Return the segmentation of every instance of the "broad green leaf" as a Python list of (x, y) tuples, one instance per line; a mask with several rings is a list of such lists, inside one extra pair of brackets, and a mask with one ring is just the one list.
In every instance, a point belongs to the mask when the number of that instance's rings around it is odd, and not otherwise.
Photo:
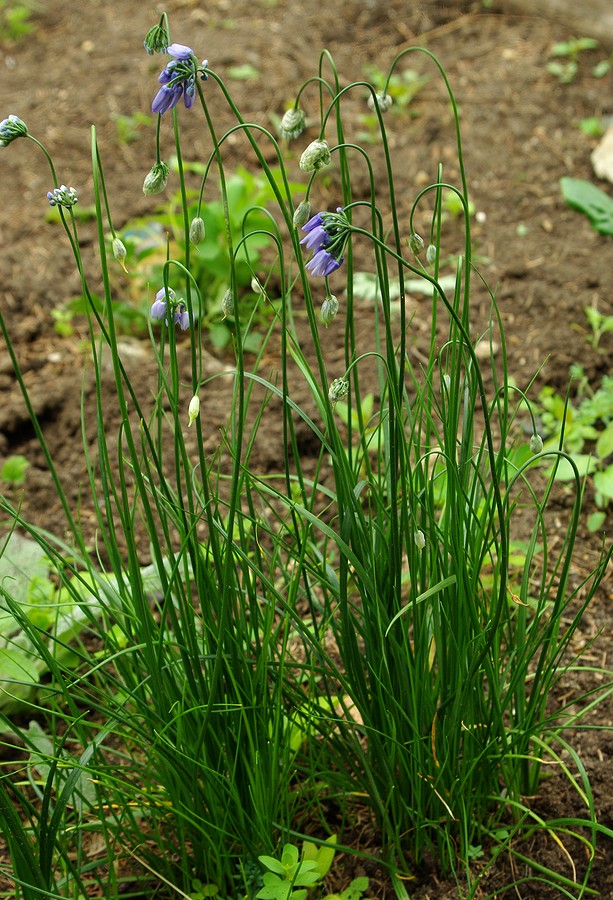
[(29, 655), (17, 649), (11, 648), (0, 648), (0, 708), (11, 705), (13, 700), (19, 701), (27, 698), (32, 688), (38, 685), (40, 678), (35, 659)]
[(588, 217), (594, 229), (601, 234), (613, 235), (613, 198), (590, 182), (582, 179), (563, 177), (560, 182), (562, 193), (565, 200), (570, 207), (583, 213)]
[(613, 422), (610, 422), (604, 430), (600, 434), (597, 440), (596, 447), (596, 453), (600, 459), (605, 459), (613, 453)]
[(35, 542), (18, 534), (13, 532), (0, 558), (0, 584), (5, 592), (18, 604), (25, 605), (29, 602), (31, 581), (35, 578), (46, 578), (49, 571), (49, 565), (47, 557), (41, 547)]
[[(572, 458), (576, 465), (581, 478), (593, 472), (596, 465), (596, 462), (593, 456), (589, 454), (574, 454)], [(566, 458), (561, 458), (556, 473), (556, 479), (562, 481), (572, 481), (575, 477), (575, 473), (573, 468)]]
[(286, 869), (280, 861), (270, 856), (263, 855), (258, 857), (261, 864), (267, 868), (273, 873), (284, 876), (286, 871)]
[(336, 851), (335, 845), (337, 839), (336, 835), (332, 835), (328, 840), (326, 845), (318, 846), (308, 841), (303, 842), (303, 860), (314, 862), (320, 877), (323, 878), (328, 872), (333, 862)]
[(607, 498), (613, 498), (613, 465), (610, 465), (603, 471), (596, 472), (593, 477), (594, 485), (595, 489)]
[(593, 533), (600, 530), (604, 523), (606, 518), (606, 512), (600, 510), (593, 513), (588, 517), (587, 522), (587, 527), (590, 532)]

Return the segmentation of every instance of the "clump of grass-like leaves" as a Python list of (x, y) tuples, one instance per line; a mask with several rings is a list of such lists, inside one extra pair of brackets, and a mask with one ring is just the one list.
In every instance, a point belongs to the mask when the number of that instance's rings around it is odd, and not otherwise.
[[(28, 602), (16, 603), (10, 577), (0, 585), (6, 658), (19, 651), (22, 669), (3, 676), (2, 689), (12, 702), (1, 715), (4, 746), (19, 747), (0, 778), (0, 818), (12, 858), (0, 866), (19, 897), (178, 895), (254, 896), (262, 887), (261, 854), (270, 859), (292, 836), (334, 841), (327, 820), (333, 802), (350, 822), (358, 805), (369, 810), (397, 891), (428, 852), (473, 892), (501, 850), (509, 850), (569, 896), (584, 895), (599, 831), (587, 774), (562, 731), (581, 717), (570, 704), (554, 713), (548, 699), (562, 677), (577, 665), (570, 642), (611, 558), (609, 549), (581, 586), (570, 580), (582, 488), (578, 472), (569, 520), (552, 541), (548, 504), (562, 453), (549, 450), (550, 480), (532, 478), (543, 444), (536, 432), (526, 444), (517, 416), (532, 416), (527, 395), (512, 385), (501, 323), (493, 294), (490, 321), (475, 326), (469, 209), (455, 99), (437, 60), (417, 47), (400, 55), (390, 68), (391, 79), (409, 53), (423, 52), (447, 86), (455, 118), (461, 184), (446, 184), (440, 168), (406, 211), (399, 206), (385, 121), (388, 94), (361, 82), (343, 87), (327, 52), (282, 126), (295, 139), (304, 129), (303, 103), (320, 121), (302, 157), (305, 203), (315, 204), (322, 167), (338, 191), (338, 210), (313, 220), (303, 204), (298, 222), (284, 152), (272, 133), (244, 119), (220, 76), (176, 43), (153, 110), (172, 117), (182, 211), (181, 256), (164, 261), (152, 313), (150, 357), (158, 364), (155, 384), (130, 379), (116, 336), (107, 228), (115, 257), (123, 264), (126, 253), (112, 226), (111, 207), (93, 128), (91, 146), (103, 303), (95, 302), (83, 269), (72, 190), (59, 185), (50, 159), (55, 204), (74, 252), (87, 305), (96, 408), (82, 408), (83, 443), (97, 532), (95, 553), (84, 535), (34, 411), (1, 309), (0, 326), (66, 519), (47, 528), (27, 522), (7, 498), (0, 501), (8, 532), (24, 531), (44, 554), (51, 584), (45, 601), (60, 623), (70, 611), (78, 628), (41, 627)], [(234, 365), (212, 372), (201, 306), (202, 258), (191, 244), (207, 241), (187, 198), (179, 125), (182, 115), (164, 88), (202, 110), (215, 149), (201, 170), (217, 183), (226, 223), (230, 279), (222, 301), (233, 332)], [(276, 202), (257, 212), (258, 231), (236, 232), (224, 169), (225, 140), (231, 135), (245, 141)], [(545, 762), (558, 765), (585, 805), (585, 816), (544, 822), (530, 806)], [(539, 828), (559, 842), (574, 834), (588, 849), (588, 863), (570, 877), (531, 862), (521, 840)], [(344, 100), (356, 92), (370, 96), (386, 165), (374, 172), (366, 151), (345, 138)], [(258, 287), (251, 317), (233, 316), (237, 298), (236, 264), (248, 265), (250, 239), (275, 251), (268, 270), (253, 272)], [(451, 282), (442, 276), (444, 198), (448, 195), (463, 209), (464, 241)], [(430, 341), (415, 357), (408, 280), (418, 278), (430, 292)], [(218, 135), (208, 109), (208, 91), (220, 92), (236, 119), (233, 128)], [(367, 314), (354, 291), (354, 270), (373, 272), (377, 295)], [(228, 420), (215, 441), (206, 413), (208, 396), (227, 397)], [(273, 441), (278, 465), (273, 473), (257, 469), (257, 452)], [(345, 355), (332, 369), (323, 348), (331, 333)], [(157, 159), (148, 187), (165, 184), (158, 127)], [(367, 196), (356, 196), (351, 179), (356, 169), (369, 175)], [(169, 45), (164, 18), (149, 43), (156, 50)], [(277, 344), (280, 370), (271, 376), (265, 352)], [(2, 138), (30, 137), (16, 121), (7, 124)], [(431, 222), (425, 243), (412, 226), (418, 216)], [(23, 663), (24, 655), (44, 661), (35, 677)], [(307, 234), (314, 258), (305, 264), (300, 240)], [(522, 538), (522, 562), (511, 565), (510, 550)], [(113, 368), (113, 392), (104, 388), (107, 359)]]

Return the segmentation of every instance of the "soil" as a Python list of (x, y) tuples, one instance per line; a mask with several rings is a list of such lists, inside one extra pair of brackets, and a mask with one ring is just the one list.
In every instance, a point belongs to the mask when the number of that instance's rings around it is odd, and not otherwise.
[[(590, 345), (584, 307), (595, 306), (605, 315), (613, 314), (611, 239), (592, 232), (588, 221), (565, 205), (558, 184), (563, 175), (593, 179), (589, 159), (595, 141), (579, 131), (580, 119), (613, 114), (613, 73), (596, 80), (590, 70), (606, 53), (603, 49), (583, 53), (575, 81), (562, 85), (545, 70), (552, 44), (570, 37), (563, 25), (540, 18), (509, 16), (468, 1), (344, 0), (208, 0), (171, 0), (166, 4), (175, 40), (191, 44), (221, 74), (232, 66), (251, 64), (260, 77), (228, 82), (247, 120), (268, 123), (293, 100), (293, 91), (315, 72), (321, 48), (330, 49), (344, 83), (363, 78), (366, 63), (385, 70), (397, 52), (416, 43), (429, 49), (441, 60), (460, 104), (467, 176), (474, 209), (473, 238), (483, 274), (497, 296), (507, 337), (510, 368), (518, 384), (526, 386), (544, 362), (537, 381), (565, 392), (571, 365), (581, 365), (592, 385), (610, 370), (613, 333), (603, 336), (597, 351)], [(117, 3), (83, 0), (78, 4), (57, 1), (41, 5), (34, 32), (16, 44), (0, 44), (1, 115), (18, 114), (52, 154), (60, 180), (79, 189), (80, 205), (93, 198), (88, 125), (96, 123), (115, 227), (154, 210), (156, 199), (143, 196), (142, 181), (154, 161), (154, 129), (138, 125), (135, 141), (119, 141), (116, 118), (149, 111), (160, 61), (143, 53), (142, 39), (162, 9), (132, 0)], [(20, 141), (0, 153), (3, 201), (0, 207), (0, 303), (38, 416), (70, 497), (77, 503), (84, 472), (80, 417), (85, 330), (77, 321), (75, 334), (64, 338), (55, 331), (52, 311), (80, 292), (67, 241), (45, 218), (49, 171), (32, 142)], [(392, 152), (397, 160), (396, 189), (401, 212), (407, 214), (418, 190), (433, 179), (440, 159), (448, 182), (458, 178), (449, 104), (430, 63), (422, 56), (407, 65), (432, 77), (411, 103), (411, 114), (397, 115)], [(21, 506), (24, 517), (50, 529), (58, 521), (59, 507), (4, 345), (0, 350), (0, 466), (6, 455), (24, 454), (30, 462)], [(600, 823), (613, 828), (613, 701), (609, 697), (590, 717), (602, 730), (581, 732), (573, 737), (591, 779)], [(605, 667), (613, 654), (613, 638), (608, 627), (613, 597), (613, 579), (609, 572), (582, 624), (581, 640), (588, 642), (599, 634), (586, 660)], [(440, 879), (434, 860), (408, 888), (412, 899), (459, 898), (459, 887)], [(125, 337), (127, 366), (143, 386), (154, 384), (155, 366), (147, 339)], [(564, 779), (553, 776), (544, 783), (534, 806), (554, 816), (571, 815), (572, 803), (563, 792)], [(589, 886), (613, 899), (613, 847), (602, 839)], [(200, 124), (183, 109), (180, 118), (191, 159), (207, 159), (210, 147)], [(598, 556), (602, 538), (589, 534), (583, 522), (574, 575), (581, 578)], [(202, 400), (212, 434), (225, 423), (228, 399), (220, 393)], [(539, 848), (541, 862), (569, 874), (569, 863), (552, 840)], [(80, 232), (87, 265), (93, 266), (94, 224), (85, 222)], [(413, 297), (416, 354), (428, 302)], [(211, 110), (220, 130), (229, 123), (220, 94), (211, 92)], [(228, 165), (254, 165), (239, 139), (228, 153)], [(266, 472), (278, 463), (273, 439), (254, 462)], [(516, 893), (526, 900), (552, 896), (537, 883), (526, 883)], [(491, 895), (510, 878), (507, 860), (487, 883)], [(358, 99), (349, 99), (345, 113), (356, 129), (363, 109)], [(452, 221), (450, 229), (450, 252), (461, 252), (460, 233)], [(211, 352), (210, 367), (226, 365), (224, 352)], [(487, 294), (476, 305), (487, 328)], [(334, 180), (323, 203), (334, 206)], [(3, 485), (14, 501), (22, 492)], [(85, 503), (82, 518), (87, 532), (89, 512)], [(85, 379), (85, 399), (91, 399), (91, 387)], [(613, 515), (605, 522), (610, 536)], [(594, 501), (588, 488), (586, 508)], [(169, 125), (164, 138), (172, 146)]]

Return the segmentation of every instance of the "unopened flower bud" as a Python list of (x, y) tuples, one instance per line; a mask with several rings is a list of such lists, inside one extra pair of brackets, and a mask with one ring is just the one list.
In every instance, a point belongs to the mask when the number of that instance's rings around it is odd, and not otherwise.
[(189, 419), (188, 423), (188, 427), (190, 427), (199, 415), (200, 409), (200, 403), (198, 395), (194, 395), (191, 399), (189, 404), (188, 411), (188, 415)]
[(119, 263), (125, 272), (127, 272), (125, 264), (125, 260), (127, 255), (127, 251), (125, 246), (119, 237), (115, 237), (112, 242), (112, 251), (115, 258)]
[(169, 45), (169, 36), (164, 25), (164, 18), (148, 31), (144, 41), (144, 48), (150, 56), (156, 53), (166, 53)]
[(222, 299), (221, 303), (221, 307), (223, 318), (232, 318), (234, 315), (234, 299), (233, 294), (231, 289), (228, 289), (225, 293)]
[(326, 140), (316, 140), (309, 144), (302, 154), (299, 164), (301, 171), (308, 172), (316, 171), (330, 164), (331, 162), (331, 156), (328, 144)]
[(339, 305), (337, 297), (329, 293), (322, 304), (320, 313), (322, 322), (326, 328), (338, 313)]
[(349, 389), (349, 383), (347, 380), (340, 378), (336, 378), (331, 383), (329, 389), (329, 400), (333, 404), (347, 396)]
[(297, 106), (286, 111), (281, 119), (280, 128), (280, 133), (282, 137), (290, 140), (299, 137), (305, 129), (306, 125), (306, 119), (304, 111)]
[(307, 200), (302, 200), (296, 208), (293, 217), (293, 224), (296, 228), (301, 227), (311, 218), (311, 203)]
[(391, 96), (385, 92), (377, 92), (376, 95), (369, 94), (368, 101), (368, 105), (370, 109), (374, 110), (376, 104), (382, 113), (384, 113), (388, 111), (392, 105), (393, 101)]
[(451, 386), (451, 377), (448, 373), (444, 373), (442, 378), (442, 382), (444, 387), (447, 392), (450, 390)]
[(154, 165), (146, 177), (143, 184), (143, 191), (146, 196), (154, 195), (163, 191), (167, 185), (169, 168), (163, 161)]
[(538, 455), (543, 449), (543, 441), (540, 435), (536, 432), (531, 436), (529, 445), (531, 451), (534, 455)]
[(20, 137), (27, 135), (28, 131), (27, 127), (21, 119), (15, 115), (10, 115), (0, 123), (0, 148), (7, 146), (14, 140)]
[(420, 255), (424, 248), (424, 242), (422, 237), (415, 232), (411, 234), (409, 241), (409, 245), (411, 250), (416, 256)]
[(203, 219), (200, 217), (195, 217), (192, 221), (190, 226), (189, 235), (190, 242), (197, 245), (203, 241), (205, 237), (205, 225)]
[(78, 203), (78, 198), (75, 189), (72, 187), (68, 187), (64, 184), (55, 189), (46, 193), (51, 207), (60, 206), (64, 208), (69, 209)]
[(252, 290), (255, 294), (259, 294), (262, 298), (267, 299), (266, 291), (264, 287), (256, 276), (253, 276), (250, 285)]
[(436, 259), (437, 253), (437, 247), (433, 244), (429, 244), (426, 251), (426, 260), (428, 265), (432, 265)]
[(426, 544), (425, 534), (419, 528), (413, 534), (415, 544), (418, 550), (423, 550)]

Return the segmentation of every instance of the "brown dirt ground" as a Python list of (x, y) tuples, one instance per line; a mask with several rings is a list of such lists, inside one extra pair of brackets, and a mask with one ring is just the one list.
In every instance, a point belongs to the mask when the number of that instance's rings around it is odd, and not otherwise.
[[(588, 116), (612, 114), (613, 74), (596, 81), (589, 72), (604, 52), (587, 53), (574, 83), (560, 86), (544, 68), (552, 44), (569, 36), (562, 25), (484, 10), (479, 3), (391, 0), (302, 1), (286, 0), (171, 0), (167, 3), (174, 39), (191, 44), (220, 74), (230, 66), (249, 62), (260, 71), (260, 79), (231, 83), (246, 118), (268, 124), (271, 112), (280, 114), (301, 82), (314, 73), (321, 48), (331, 50), (344, 83), (363, 77), (363, 65), (374, 62), (384, 70), (398, 51), (415, 43), (429, 47), (442, 61), (461, 106), (465, 156), (471, 196), (480, 217), (474, 222), (474, 239), (488, 283), (496, 290), (506, 331), (511, 370), (521, 385), (548, 359), (540, 381), (565, 390), (571, 364), (581, 364), (593, 383), (610, 370), (612, 335), (605, 336), (597, 353), (588, 344), (583, 307), (595, 304), (604, 314), (613, 314), (610, 283), (613, 258), (611, 239), (595, 234), (585, 219), (565, 207), (558, 188), (561, 176), (592, 177), (588, 156), (594, 143), (579, 132), (577, 121)], [(141, 40), (161, 9), (131, 0), (115, 3), (83, 0), (78, 4), (58, 1), (44, 4), (34, 33), (15, 46), (0, 46), (0, 90), (3, 117), (16, 112), (51, 151), (61, 180), (78, 188), (83, 205), (92, 201), (88, 124), (96, 123), (116, 228), (154, 208), (140, 186), (154, 159), (153, 129), (144, 127), (134, 143), (119, 143), (115, 117), (149, 110), (160, 60), (145, 56)], [(81, 326), (71, 338), (61, 338), (54, 330), (50, 311), (78, 293), (79, 287), (66, 243), (45, 219), (48, 170), (32, 144), (23, 141), (1, 152), (2, 202), (0, 206), (0, 299), (38, 414), (60, 470), (76, 500), (83, 471), (80, 419), (81, 374), (84, 366)], [(447, 180), (458, 178), (448, 104), (439, 81), (434, 76), (412, 104), (412, 117), (398, 118), (393, 150), (398, 161), (396, 190), (406, 212), (418, 190), (435, 176), (436, 162), (443, 161)], [(4, 348), (0, 348), (0, 462), (9, 454), (24, 453), (30, 461), (23, 504), (23, 515), (46, 527), (55, 523), (58, 507)], [(610, 698), (591, 719), (609, 731), (579, 733), (575, 741), (591, 776), (600, 822), (613, 828), (613, 711)], [(613, 586), (609, 575), (583, 622), (582, 640), (603, 632), (589, 654), (593, 664), (611, 664), (612, 642), (609, 625)], [(458, 887), (439, 880), (434, 863), (409, 890), (412, 898), (458, 898)], [(613, 897), (613, 849), (601, 841), (592, 884), (602, 897)], [(557, 816), (570, 813), (562, 781), (554, 776), (544, 784), (536, 806)], [(144, 385), (154, 377), (154, 363), (146, 342), (126, 339), (129, 364)], [(210, 146), (200, 124), (181, 111), (191, 159), (206, 159)], [(583, 530), (574, 575), (580, 578), (598, 554), (598, 541)], [(227, 398), (212, 396), (203, 401), (212, 433), (225, 422)], [(541, 859), (565, 872), (568, 865), (553, 843), (540, 848)], [(416, 348), (427, 312), (422, 300), (414, 299)], [(526, 900), (551, 896), (537, 886), (523, 885), (519, 895)], [(220, 128), (228, 121), (220, 96), (210, 104)], [(94, 238), (93, 225), (85, 223), (81, 235), (86, 259)], [(250, 163), (239, 141), (227, 164)], [(270, 441), (269, 457), (257, 460), (263, 469), (276, 466), (275, 443)], [(346, 112), (349, 123), (362, 111), (357, 100), (350, 100)], [(477, 298), (486, 327), (487, 296)], [(409, 64), (420, 71), (428, 70), (423, 60)]]

